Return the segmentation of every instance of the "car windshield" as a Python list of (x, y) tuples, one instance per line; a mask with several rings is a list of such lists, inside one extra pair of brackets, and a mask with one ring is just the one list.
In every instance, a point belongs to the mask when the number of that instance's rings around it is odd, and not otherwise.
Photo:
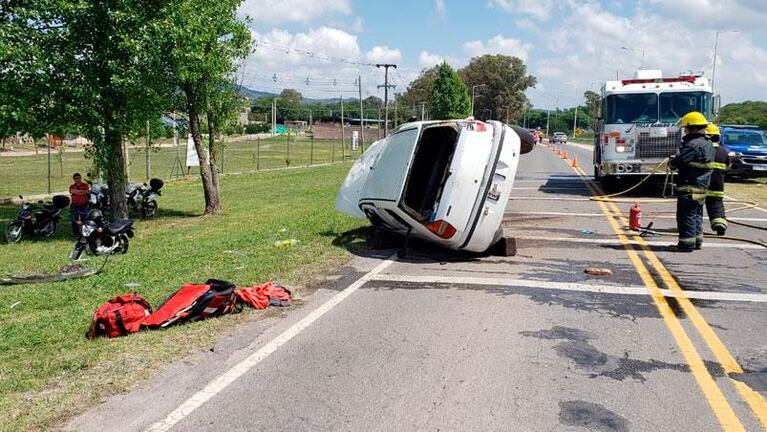
[(737, 145), (760, 146), (767, 145), (767, 141), (764, 134), (755, 132), (736, 131), (738, 132), (725, 132), (724, 135), (726, 145)]
[(658, 121), (658, 96), (652, 92), (645, 94), (621, 94), (611, 95), (606, 98), (605, 105), (605, 122), (613, 124), (632, 123), (654, 123)]
[(710, 93), (702, 92), (686, 92), (682, 93), (662, 93), (660, 96), (660, 122), (665, 123), (675, 123), (686, 114), (692, 111), (697, 111), (703, 113), (707, 118), (711, 118), (711, 114), (712, 98)]

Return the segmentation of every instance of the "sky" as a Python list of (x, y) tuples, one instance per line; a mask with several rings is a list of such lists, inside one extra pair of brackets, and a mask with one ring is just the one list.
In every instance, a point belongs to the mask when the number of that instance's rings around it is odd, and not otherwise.
[(395, 92), (404, 92), (421, 71), (444, 60), (456, 68), (464, 67), (471, 58), (485, 54), (513, 55), (522, 59), (539, 83), (526, 93), (535, 108), (569, 107), (580, 101), (585, 90), (598, 91), (603, 80), (630, 77), (642, 64), (643, 51), (645, 68), (660, 69), (669, 77), (690, 69), (712, 77), (715, 40), (719, 30), (715, 83), (716, 92), (721, 94), (723, 104), (748, 100), (767, 100), (767, 0), (389, 0), (244, 0), (239, 11), (242, 18), (247, 17), (256, 43), (255, 52), (244, 62), (241, 72), (244, 85), (257, 90), (277, 92), (284, 88), (296, 88), (306, 97), (357, 97), (357, 78), (361, 78), (363, 97), (373, 95), (383, 98), (384, 71), (371, 65), (378, 63), (397, 63), (397, 70), (390, 70), (390, 83), (396, 85)]

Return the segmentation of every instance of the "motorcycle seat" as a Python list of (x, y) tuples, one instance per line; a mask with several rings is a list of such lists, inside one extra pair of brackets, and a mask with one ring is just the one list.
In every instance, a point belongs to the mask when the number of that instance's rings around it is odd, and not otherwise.
[(107, 227), (108, 231), (112, 234), (119, 234), (124, 232), (131, 228), (134, 222), (130, 219), (123, 219), (108, 224)]

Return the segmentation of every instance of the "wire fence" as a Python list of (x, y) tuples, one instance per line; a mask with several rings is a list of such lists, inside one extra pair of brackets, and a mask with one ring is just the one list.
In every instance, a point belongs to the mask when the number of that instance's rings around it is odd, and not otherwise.
[[(285, 134), (274, 137), (230, 136), (225, 138), (219, 162), (219, 170), (223, 173), (247, 172), (281, 168), (317, 165), (356, 159), (370, 143), (367, 139), (353, 147), (351, 137), (347, 136), (343, 141), (339, 139), (315, 139), (310, 136)], [(84, 175), (93, 171), (93, 165), (82, 148), (66, 148), (52, 149), (45, 146), (34, 150), (4, 152), (0, 157), (0, 197), (53, 193), (66, 191), (71, 183), (73, 173), (78, 172)], [(199, 167), (186, 167), (187, 139), (181, 139), (177, 147), (171, 140), (165, 140), (149, 147), (141, 146), (127, 146), (128, 160), (127, 171), (130, 182), (142, 182), (154, 177), (165, 179), (190, 176), (199, 176)]]

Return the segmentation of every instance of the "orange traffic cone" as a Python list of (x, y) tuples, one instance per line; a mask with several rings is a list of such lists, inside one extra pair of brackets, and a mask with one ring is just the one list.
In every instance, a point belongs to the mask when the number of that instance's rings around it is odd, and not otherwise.
[(568, 159), (568, 155), (566, 151), (564, 151), (563, 154), (562, 158), (564, 159)]
[(578, 163), (577, 156), (574, 156), (572, 160), (572, 167), (574, 168), (578, 168)]

